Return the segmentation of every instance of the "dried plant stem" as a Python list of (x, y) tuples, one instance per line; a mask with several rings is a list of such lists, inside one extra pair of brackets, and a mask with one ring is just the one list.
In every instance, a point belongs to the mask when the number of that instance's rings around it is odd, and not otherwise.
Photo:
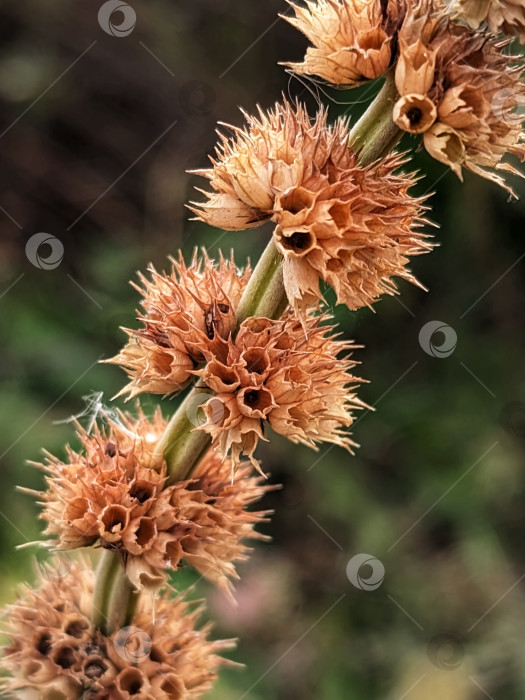
[[(113, 581), (110, 592), (107, 613), (107, 628), (109, 633), (129, 624), (133, 614), (139, 594), (129, 580), (119, 562), (119, 572)], [(112, 553), (113, 559), (119, 559), (116, 555)]]
[[(171, 483), (189, 478), (211, 444), (210, 436), (203, 431), (196, 430), (189, 417), (194, 416), (199, 403), (209, 396), (210, 390), (197, 382), (176, 411), (156, 447), (156, 452), (164, 454), (167, 463), (169, 479)], [(402, 133), (392, 120), (392, 112), (397, 93), (392, 72), (388, 72), (381, 91), (349, 134), (348, 144), (358, 152), (361, 165), (367, 165), (390, 152), (400, 139)], [(279, 319), (288, 304), (283, 283), (282, 266), (282, 257), (271, 239), (255, 268), (237, 309), (237, 325), (250, 316), (260, 316)], [(96, 580), (94, 621), (107, 635), (124, 624), (138, 596), (133, 589), (115, 554), (106, 550), (102, 555)]]

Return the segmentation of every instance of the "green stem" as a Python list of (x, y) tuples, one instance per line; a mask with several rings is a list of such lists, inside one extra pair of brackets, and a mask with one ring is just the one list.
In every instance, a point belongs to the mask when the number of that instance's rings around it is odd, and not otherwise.
[(105, 634), (109, 633), (108, 614), (108, 610), (111, 594), (111, 590), (116, 577), (118, 576), (121, 566), (116, 554), (107, 549), (102, 551), (98, 562), (93, 599), (93, 623), (97, 627)]
[(158, 443), (155, 450), (157, 454), (163, 454), (166, 461), (169, 481), (171, 483), (189, 478), (211, 443), (211, 437), (203, 431), (195, 429), (199, 424), (197, 419), (200, 405), (211, 396), (209, 388), (196, 385), (186, 397), (172, 417)]
[[(167, 464), (168, 484), (189, 478), (210, 446), (212, 438), (203, 431), (196, 430), (198, 407), (212, 392), (198, 381), (176, 411), (167, 426), (156, 447), (156, 453), (164, 455)], [(392, 111), (397, 95), (392, 71), (388, 72), (380, 93), (351, 131), (348, 141), (349, 145), (357, 151), (360, 164), (366, 166), (388, 153), (398, 142), (402, 134), (392, 119)], [(107, 634), (126, 624), (131, 620), (138, 596), (122, 568), (117, 556), (109, 551), (103, 551), (97, 571), (93, 617), (95, 624)], [(237, 329), (244, 320), (252, 316), (279, 318), (288, 306), (283, 282), (282, 257), (271, 239), (254, 270), (237, 309)]]
[(247, 318), (253, 316), (261, 316), (269, 318), (274, 318), (280, 316), (287, 304), (286, 294), (284, 289), (282, 267), (282, 257), (276, 248), (272, 238), (261, 256), (246, 287), (236, 312), (237, 320), (237, 328)]
[(397, 145), (403, 133), (392, 120), (392, 113), (394, 104), (399, 96), (395, 85), (393, 68), (385, 75), (385, 81), (378, 95), (352, 129), (348, 139), (349, 146), (357, 152), (360, 164), (366, 166), (387, 154)]
[[(156, 453), (164, 455), (167, 465), (169, 481), (171, 483), (189, 478), (212, 442), (208, 434), (194, 428), (199, 424), (197, 420), (198, 406), (210, 397), (210, 389), (197, 382), (171, 419), (156, 447)], [(283, 284), (281, 261), (282, 257), (271, 240), (260, 258), (240, 301), (236, 314), (237, 318), (237, 329), (244, 319), (253, 316), (262, 316), (270, 318), (279, 318), (287, 304), (287, 299)]]
[(110, 633), (123, 627), (130, 623), (137, 601), (139, 594), (129, 580), (119, 561), (119, 571), (112, 584), (108, 603), (107, 626)]

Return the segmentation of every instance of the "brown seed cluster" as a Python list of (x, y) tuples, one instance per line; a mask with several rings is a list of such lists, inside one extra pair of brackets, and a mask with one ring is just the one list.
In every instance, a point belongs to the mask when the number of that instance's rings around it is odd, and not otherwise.
[(354, 394), (355, 385), (362, 381), (353, 376), (350, 371), (357, 363), (350, 359), (347, 352), (356, 347), (350, 342), (335, 339), (332, 333), (333, 327), (321, 324), (327, 317), (308, 317), (305, 326), (290, 313), (277, 322), (262, 318), (250, 318), (243, 322), (236, 338), (224, 342), (222, 352), (212, 357), (200, 372), (201, 379), (217, 394), (205, 405), (208, 421), (200, 427), (212, 435), (224, 457), (231, 454), (233, 464), (237, 465), (242, 454), (247, 454), (257, 468), (258, 464), (253, 455), (259, 440), (264, 439), (264, 429), (267, 424), (276, 432), (295, 442), (315, 448), (318, 442), (331, 442), (350, 450), (353, 445), (345, 429), (353, 423), (352, 410), (366, 407)]
[(226, 338), (236, 325), (235, 311), (251, 273), (249, 268), (243, 271), (237, 269), (232, 255), (229, 261), (220, 256), (218, 264), (214, 264), (204, 251), (200, 259), (195, 253), (188, 267), (180, 254), (178, 261), (172, 260), (171, 274), (161, 274), (150, 266), (150, 280), (140, 274), (141, 286), (134, 285), (142, 296), (143, 313), (139, 313), (138, 318), (144, 328), (137, 330), (124, 329), (130, 340), (119, 354), (106, 362), (122, 366), (128, 373), (131, 382), (119, 393), (128, 394), (130, 398), (142, 392), (147, 392), (167, 395), (180, 391), (191, 381), (193, 369), (203, 360), (203, 351), (213, 346), (218, 338)]
[(246, 464), (240, 467), (232, 480), (232, 465), (229, 460), (223, 461), (215, 451), (209, 451), (192, 478), (166, 487), (166, 467), (163, 459), (154, 453), (154, 447), (166, 425), (158, 410), (151, 423), (141, 412), (136, 420), (122, 413), (104, 429), (96, 428), (91, 435), (79, 428), (82, 450), (77, 452), (68, 447), (66, 462), (49, 454), (45, 465), (39, 465), (47, 474), (47, 490), (36, 494), (41, 500), (43, 511), (40, 517), (47, 522), (45, 533), (52, 538), (45, 543), (52, 548), (69, 549), (96, 544), (119, 553), (129, 579), (137, 588), (156, 589), (165, 584), (168, 571), (188, 563), (230, 595), (232, 590), (231, 579), (237, 577), (234, 562), (244, 559), (249, 550), (243, 541), (248, 538), (265, 538), (253, 530), (256, 524), (264, 521), (269, 512), (247, 512), (248, 506), (261, 498), (270, 487), (261, 484), (262, 478), (249, 475), (251, 467)]
[(506, 50), (508, 42), (501, 41), (485, 31), (474, 31), (465, 26), (453, 23), (442, 7), (431, 0), (422, 0), (410, 8), (399, 34), (399, 56), (396, 67), (395, 78), (400, 97), (394, 108), (394, 120), (400, 128), (411, 133), (422, 134), (426, 150), (436, 159), (446, 164), (461, 178), (464, 167), (510, 190), (499, 172), (504, 171), (519, 174), (517, 170), (501, 160), (509, 153), (525, 160), (525, 137), (521, 126), (522, 118), (514, 110), (525, 102), (525, 89), (521, 80), (525, 66), (521, 57), (509, 55)]
[(3, 628), (10, 639), (0, 665), (12, 676), (1, 684), (9, 696), (27, 700), (102, 700), (196, 700), (211, 687), (219, 667), (229, 663), (217, 654), (234, 646), (232, 640), (208, 641), (209, 625), (199, 630), (196, 626), (203, 607), (196, 607), (180, 596), (170, 599), (168, 592), (153, 600), (140, 596), (131, 624), (106, 638), (91, 622), (94, 573), (88, 565), (73, 563), (69, 572), (62, 577), (44, 575), (37, 589), (26, 586), (18, 600), (5, 612)]
[(478, 29), (482, 23), (486, 22), (492, 32), (505, 34), (509, 36), (518, 36), (521, 43), (525, 44), (525, 6), (522, 0), (458, 0), (458, 13), (461, 18), (466, 20), (473, 29)]
[(318, 76), (328, 82), (340, 86), (352, 87), (382, 75), (390, 65), (395, 51), (394, 37), (405, 10), (405, 0), (315, 0), (304, 7), (289, 3), (295, 11), (295, 17), (280, 15), (305, 35), (312, 44), (306, 51), (304, 63), (284, 63), (296, 73)]
[[(352, 86), (381, 75), (391, 65), (395, 65), (395, 81), (400, 96), (394, 107), (394, 121), (403, 131), (423, 135), (425, 148), (433, 157), (447, 165), (461, 178), (464, 167), (500, 185), (512, 193), (500, 172), (520, 173), (502, 160), (508, 153), (525, 161), (525, 137), (522, 126), (525, 97), (523, 57), (509, 55), (506, 42), (478, 27), (485, 21), (495, 34), (517, 35), (525, 41), (525, 6), (522, 0), (459, 0), (459, 9), (441, 0), (420, 0), (416, 2), (368, 0), (318, 0), (301, 7), (293, 5), (296, 17), (287, 19), (310, 39), (314, 47), (308, 47), (303, 64), (287, 64), (297, 72), (318, 75), (336, 85)], [(455, 21), (459, 17), (470, 23), (475, 30)]]
[(384, 293), (393, 294), (397, 290), (392, 277), (400, 277), (417, 284), (407, 267), (410, 257), (429, 251), (432, 247), (419, 228), (423, 223), (424, 204), (422, 199), (410, 195), (409, 190), (415, 181), (414, 176), (397, 172), (405, 161), (398, 155), (391, 155), (367, 167), (359, 166), (356, 155), (348, 146), (348, 123), (341, 118), (332, 126), (328, 126), (326, 112), (322, 110), (312, 124), (303, 107), (283, 103), (267, 114), (260, 111), (258, 118), (247, 116), (248, 126), (243, 130), (237, 129), (232, 140), (223, 136), (213, 168), (198, 172), (210, 180), (213, 192), (207, 194), (209, 200), (191, 207), (202, 221), (230, 229), (246, 228), (244, 216), (234, 215), (226, 222), (223, 211), (217, 220), (217, 202), (225, 197), (242, 212), (249, 212), (249, 227), (270, 219), (275, 223), (274, 240), (283, 257), (284, 282), (289, 301), (301, 315), (321, 298), (319, 281), (323, 280), (335, 289), (338, 301), (353, 309), (371, 305)]

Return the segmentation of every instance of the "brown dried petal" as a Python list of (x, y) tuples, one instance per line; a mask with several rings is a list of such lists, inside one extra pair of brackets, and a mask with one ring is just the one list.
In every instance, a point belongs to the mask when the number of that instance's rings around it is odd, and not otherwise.
[(414, 134), (423, 133), (429, 129), (435, 121), (437, 117), (437, 110), (435, 105), (428, 97), (418, 94), (406, 94), (397, 101), (394, 107), (393, 114), (393, 120), (403, 130)]

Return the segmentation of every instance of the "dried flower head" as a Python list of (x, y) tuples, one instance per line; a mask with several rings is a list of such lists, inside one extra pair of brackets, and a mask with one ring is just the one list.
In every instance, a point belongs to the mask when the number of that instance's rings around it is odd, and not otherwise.
[(519, 175), (519, 170), (501, 160), (508, 154), (512, 154), (525, 161), (525, 135), (522, 130), (522, 116), (514, 113), (515, 106), (525, 100), (525, 88), (522, 82), (524, 66), (522, 59), (503, 53), (504, 43), (498, 43), (489, 34), (474, 33), (466, 28), (451, 25), (438, 53), (436, 93), (434, 99), (437, 106), (438, 119), (431, 129), (424, 134), (425, 147), (433, 157), (447, 164), (460, 178), (462, 166), (512, 192), (499, 172), (508, 172)]
[(318, 76), (330, 83), (343, 86), (355, 86), (380, 76), (386, 71), (393, 57), (393, 38), (404, 12), (405, 0), (317, 0), (307, 2), (305, 8), (289, 2), (295, 12), (295, 17), (280, 15), (305, 35), (313, 45), (307, 48), (304, 63), (284, 63), (296, 73)]
[(525, 6), (522, 0), (457, 0), (459, 17), (467, 21), (473, 29), (477, 29), (483, 22), (487, 22), (492, 32), (505, 34), (509, 36), (517, 35), (521, 43), (525, 43)]
[(256, 524), (264, 521), (269, 512), (247, 512), (248, 506), (261, 498), (270, 487), (261, 484), (261, 477), (250, 476), (250, 465), (243, 465), (232, 480), (232, 464), (222, 460), (215, 451), (209, 451), (191, 479), (166, 487), (166, 466), (162, 457), (154, 454), (154, 447), (166, 425), (158, 410), (151, 423), (139, 412), (138, 420), (122, 413), (104, 429), (97, 428), (90, 434), (79, 428), (82, 450), (78, 452), (68, 448), (65, 463), (49, 454), (45, 465), (39, 465), (47, 474), (47, 490), (36, 494), (41, 500), (43, 511), (40, 517), (48, 523), (44, 533), (52, 537), (46, 543), (50, 548), (67, 549), (96, 544), (115, 551), (120, 555), (129, 578), (136, 587), (154, 590), (165, 583), (168, 572), (187, 562), (226, 592), (231, 594), (231, 579), (236, 577), (234, 562), (244, 559), (249, 550), (243, 541), (248, 538), (265, 538), (253, 530)]
[(241, 454), (246, 454), (258, 469), (258, 464), (253, 455), (259, 439), (264, 439), (264, 429), (266, 424), (295, 443), (301, 443), (316, 449), (319, 442), (330, 442), (350, 450), (354, 444), (345, 430), (354, 420), (351, 410), (366, 407), (354, 394), (355, 385), (360, 381), (349, 372), (357, 364), (349, 356), (339, 357), (341, 353), (355, 348), (351, 342), (337, 340), (333, 333), (333, 326), (321, 325), (328, 317), (307, 317), (305, 326), (289, 312), (282, 320), (274, 321), (263, 318), (250, 318), (243, 322), (235, 340), (224, 341), (222, 352), (209, 358), (207, 365), (200, 372), (202, 379), (216, 394), (206, 405), (207, 421), (199, 428), (210, 433), (224, 456), (231, 453), (233, 465), (237, 465)]
[(464, 167), (512, 191), (498, 171), (520, 174), (514, 167), (502, 161), (505, 155), (512, 154), (525, 160), (525, 138), (521, 126), (522, 116), (513, 110), (525, 103), (525, 87), (521, 81), (525, 65), (520, 57), (510, 55), (504, 51), (509, 42), (499, 42), (491, 35), (482, 31), (475, 32), (464, 26), (453, 24), (442, 8), (431, 0), (423, 0), (413, 6), (407, 14), (399, 34), (399, 54), (395, 76), (400, 97), (394, 108), (394, 120), (401, 129), (413, 133), (422, 134), (426, 150), (436, 159), (446, 164), (461, 178)]
[(154, 600), (155, 610), (151, 609), (152, 601), (142, 595), (129, 626), (107, 637), (91, 623), (94, 573), (86, 564), (72, 563), (70, 571), (62, 578), (46, 576), (45, 569), (41, 574), (42, 579), (36, 589), (25, 586), (21, 596), (4, 614), (4, 631), (11, 638), (1, 661), (2, 668), (11, 676), (3, 680), (3, 689), (14, 697), (30, 700), (123, 700), (134, 697), (144, 700), (197, 699), (210, 688), (221, 666), (230, 663), (217, 654), (233, 647), (233, 641), (208, 641), (209, 625), (199, 629), (195, 628), (203, 607), (196, 607), (179, 596), (171, 600), (167, 593)]
[(190, 264), (186, 266), (181, 254), (176, 262), (173, 258), (171, 274), (160, 274), (151, 265), (150, 270), (151, 280), (140, 274), (141, 287), (134, 285), (143, 297), (142, 306), (145, 311), (137, 316), (144, 328), (137, 330), (124, 329), (130, 339), (117, 356), (105, 361), (123, 366), (130, 378), (130, 383), (119, 393), (128, 394), (130, 398), (142, 392), (171, 394), (184, 388), (192, 378), (192, 372), (203, 359), (203, 349), (211, 346), (220, 337), (225, 339), (236, 325), (235, 311), (251, 273), (249, 268), (244, 271), (237, 270), (232, 254), (229, 261), (220, 256), (219, 263), (214, 265), (205, 252), (199, 260), (196, 251)]
[[(395, 173), (405, 161), (398, 155), (391, 155), (364, 168), (358, 164), (356, 155), (348, 146), (348, 124), (341, 118), (331, 128), (326, 124), (326, 111), (320, 112), (312, 124), (301, 105), (296, 110), (287, 103), (266, 114), (260, 110), (260, 118), (247, 116), (248, 128), (237, 131), (231, 140), (223, 136), (213, 168), (197, 172), (210, 180), (214, 193), (207, 193), (208, 201), (190, 207), (197, 217), (212, 225), (217, 225), (215, 199), (225, 196), (252, 211), (252, 224), (270, 219), (276, 223), (273, 240), (284, 257), (284, 282), (289, 301), (302, 316), (307, 306), (316, 303), (321, 296), (318, 282), (322, 279), (335, 289), (338, 301), (353, 309), (373, 304), (382, 293), (396, 293), (395, 276), (417, 283), (406, 266), (411, 256), (427, 252), (432, 247), (418, 229), (424, 222), (422, 215), (425, 209), (422, 198), (411, 197), (407, 190), (416, 182), (412, 175)], [(232, 217), (226, 228), (239, 229), (239, 217)]]

